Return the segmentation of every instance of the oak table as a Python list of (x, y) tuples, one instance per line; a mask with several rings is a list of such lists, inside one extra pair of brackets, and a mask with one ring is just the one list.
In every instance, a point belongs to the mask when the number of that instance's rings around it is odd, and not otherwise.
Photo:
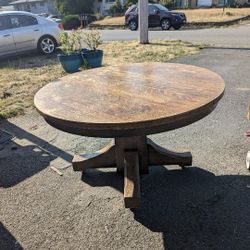
[(222, 78), (215, 73), (206, 69), (189, 65), (166, 63), (141, 63), (110, 67), (104, 67), (80, 72), (66, 76), (45, 86), (35, 95), (34, 102), (37, 109), (47, 122), (55, 128), (71, 133), (84, 136), (110, 138), (115, 138), (105, 148), (91, 155), (75, 156), (73, 160), (73, 170), (78, 171), (84, 171), (89, 168), (105, 168), (116, 167), (118, 172), (124, 172), (124, 195), (125, 207), (132, 208), (140, 206), (141, 197), (140, 192), (140, 174), (148, 174), (148, 166), (163, 165), (178, 165), (183, 167), (192, 165), (192, 156), (190, 152), (180, 153), (172, 152), (157, 145), (151, 140), (147, 138), (147, 135), (171, 130), (185, 126), (203, 118), (213, 111), (223, 95), (225, 86)]

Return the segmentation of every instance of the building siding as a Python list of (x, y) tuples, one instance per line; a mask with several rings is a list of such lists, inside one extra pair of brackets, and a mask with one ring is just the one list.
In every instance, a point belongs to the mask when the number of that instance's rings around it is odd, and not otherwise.
[[(109, 11), (111, 7), (115, 2), (115, 0), (114, 1), (102, 0), (94, 0), (94, 4), (93, 11), (95, 12), (102, 13), (100, 14), (105, 15), (109, 14)], [(120, 0), (121, 4), (125, 6), (126, 0)]]
[(21, 11), (25, 11), (30, 12), (36, 14), (46, 13), (50, 14), (54, 14), (54, 15), (58, 14), (58, 12), (55, 6), (55, 4), (53, 0), (43, 0), (45, 1), (31, 2), (22, 3), (14, 4), (13, 6), (15, 10)]

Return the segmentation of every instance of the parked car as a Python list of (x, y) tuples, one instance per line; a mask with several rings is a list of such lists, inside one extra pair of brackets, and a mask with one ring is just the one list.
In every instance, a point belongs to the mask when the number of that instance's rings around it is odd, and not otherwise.
[(48, 13), (41, 13), (37, 15), (39, 16), (47, 18), (49, 15)]
[(56, 15), (50, 15), (46, 18), (49, 20), (51, 20), (55, 22), (60, 23), (62, 22), (62, 18)]
[[(174, 12), (169, 10), (165, 7), (160, 4), (150, 4), (148, 5), (149, 13), (149, 27), (161, 27), (163, 31), (164, 30), (168, 30), (172, 27), (176, 30), (180, 29), (186, 22), (187, 20), (185, 14), (180, 12)], [(138, 29), (138, 9), (137, 5), (133, 5), (126, 11), (125, 16), (125, 25), (129, 27), (129, 29), (134, 31)]]
[(59, 46), (60, 36), (62, 25), (52, 21), (40, 16), (32, 14), (28, 12), (16, 11), (10, 11), (6, 12), (0, 12), (0, 56), (14, 54), (26, 51), (37, 50), (44, 54), (49, 54), (53, 53), (57, 46)]

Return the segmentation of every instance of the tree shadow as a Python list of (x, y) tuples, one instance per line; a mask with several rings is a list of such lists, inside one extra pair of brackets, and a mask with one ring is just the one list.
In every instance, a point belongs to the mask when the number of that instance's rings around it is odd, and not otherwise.
[[(50, 162), (56, 158), (46, 152), (35, 146), (21, 146), (14, 143), (10, 143), (1, 153), (0, 162), (0, 187), (7, 188), (11, 187), (34, 175), (39, 172), (46, 168), (50, 165)], [(12, 154), (9, 153), (5, 154), (6, 151), (12, 152)]]
[(32, 143), (32, 145), (17, 145), (14, 141), (9, 141), (2, 145), (4, 149), (0, 149), (0, 187), (7, 188), (11, 187), (30, 177), (43, 170), (49, 166), (51, 161), (59, 157), (68, 162), (71, 163), (73, 156), (42, 139), (7, 121), (4, 121), (1, 125), (1, 127), (14, 137), (20, 139), (24, 139)]
[(14, 237), (4, 226), (0, 221), (0, 249), (3, 250), (22, 250), (23, 248), (20, 244)]
[[(250, 197), (250, 181), (249, 176), (228, 175), (220, 176), (216, 176), (212, 173), (198, 167), (192, 167), (187, 170), (168, 170), (162, 166), (151, 168), (149, 175), (142, 176), (141, 181), (142, 203), (141, 208), (133, 210), (135, 220), (154, 232), (161, 232), (164, 244), (164, 249), (184, 249), (196, 250), (211, 249), (238, 249), (245, 250), (249, 249), (250, 241), (250, 215), (249, 211)], [(122, 192), (123, 190), (123, 178), (115, 176), (115, 173), (110, 173), (93, 171), (83, 175), (82, 180), (93, 186), (111, 186)]]

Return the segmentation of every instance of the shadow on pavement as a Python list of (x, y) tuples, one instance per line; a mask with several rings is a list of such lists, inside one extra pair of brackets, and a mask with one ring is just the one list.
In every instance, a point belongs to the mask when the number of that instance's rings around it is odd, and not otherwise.
[[(50, 165), (50, 161), (54, 160), (56, 158), (45, 152), (39, 148), (35, 146), (21, 146), (14, 143), (10, 143), (5, 149), (0, 152), (0, 187), (7, 188), (11, 187), (15, 185), (32, 176), (41, 171)], [(4, 152), (9, 151), (7, 154)], [(9, 152), (12, 152), (11, 156)]]
[(11, 187), (32, 176), (41, 171), (49, 166), (51, 161), (59, 157), (70, 163), (72, 160), (72, 156), (66, 152), (52, 145), (48, 142), (43, 140), (15, 125), (7, 121), (4, 121), (4, 124), (0, 124), (0, 130), (2, 126), (9, 134), (10, 134), (19, 139), (24, 139), (28, 141), (34, 145), (18, 145), (14, 142), (10, 141), (10, 142), (4, 144), (2, 149), (0, 149), (0, 187), (6, 188)]
[[(142, 176), (141, 181), (142, 204), (140, 209), (133, 209), (134, 216), (135, 220), (154, 232), (161, 232), (163, 236), (164, 246), (165, 249), (201, 250), (206, 249), (235, 249), (248, 250), (250, 243), (250, 181), (249, 176), (216, 176), (212, 173), (197, 167), (193, 167), (185, 171), (179, 170), (168, 170), (162, 166), (151, 168), (149, 175)], [(123, 193), (123, 178), (118, 176), (114, 173), (110, 173), (94, 171), (88, 171), (82, 179), (92, 186), (111, 186)]]
[(116, 171), (114, 168), (114, 172), (102, 172), (97, 170), (91, 169), (88, 170), (82, 174), (82, 181), (88, 184), (93, 187), (99, 187), (110, 186), (119, 191), (122, 193), (123, 193), (123, 185), (124, 177), (121, 175), (116, 173)]
[(3, 250), (22, 250), (23, 248), (11, 234), (4, 226), (0, 221), (0, 249)]

